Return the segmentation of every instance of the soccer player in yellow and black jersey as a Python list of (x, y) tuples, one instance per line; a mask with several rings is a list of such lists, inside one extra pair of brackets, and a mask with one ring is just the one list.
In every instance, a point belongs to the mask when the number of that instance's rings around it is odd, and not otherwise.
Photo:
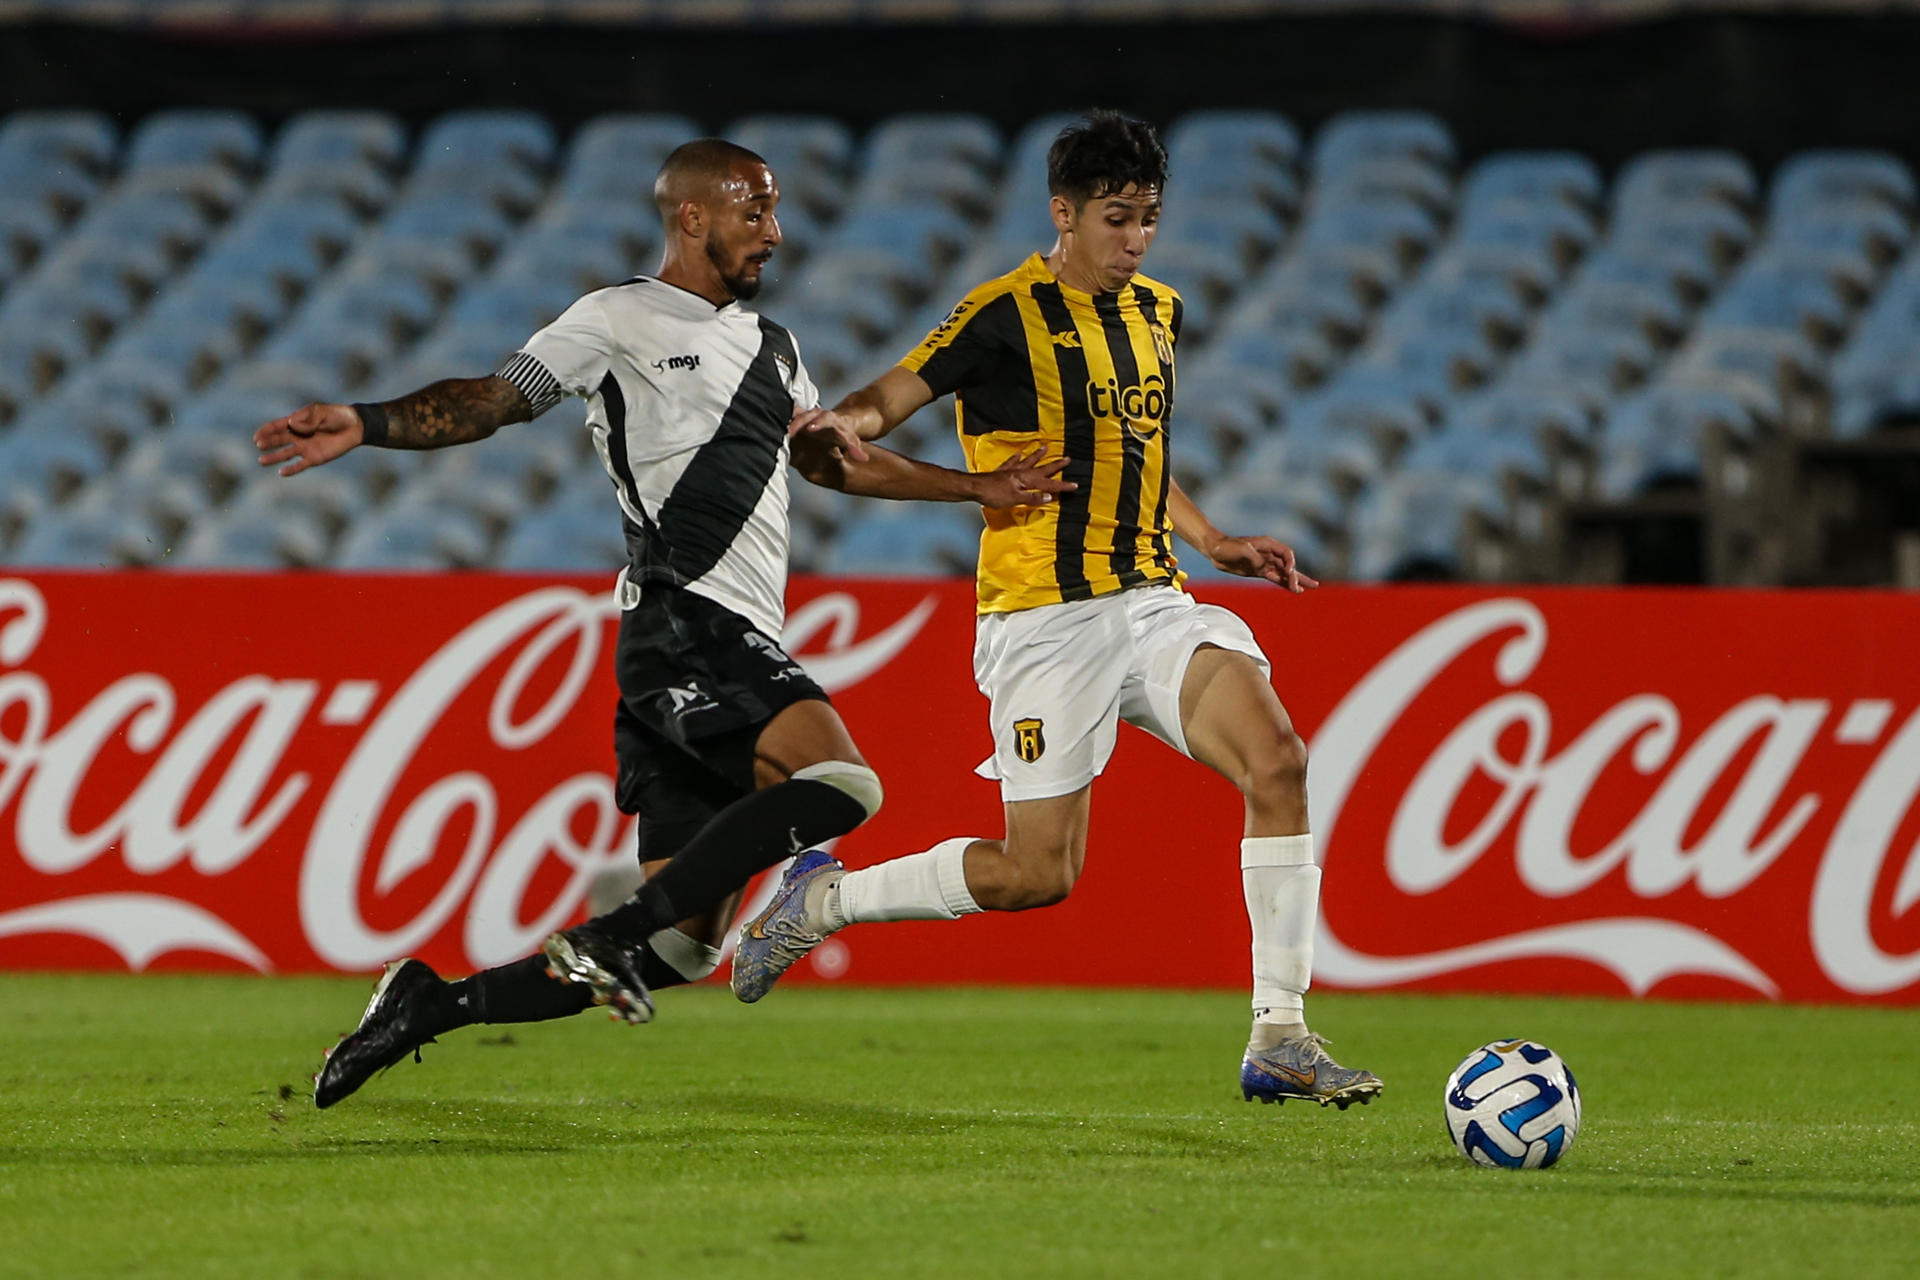
[(1169, 463), (1182, 313), (1178, 292), (1140, 272), (1161, 213), (1167, 156), (1148, 125), (1102, 110), (1066, 128), (1048, 153), (1054, 246), (973, 291), (898, 365), (833, 408), (796, 413), (792, 430), (877, 439), (934, 398), (953, 393), (969, 471), (960, 474), (873, 448), (863, 461), (815, 450), (834, 474), (808, 477), (873, 497), (964, 500), (990, 480), (1031, 494), (1020, 506), (986, 510), (979, 562), (975, 678), (988, 696), (996, 754), (981, 769), (1002, 782), (1005, 839), (955, 838), (920, 853), (848, 873), (823, 853), (797, 859), (770, 907), (744, 929), (733, 966), (739, 998), (757, 1001), (792, 962), (827, 934), (852, 923), (1040, 907), (1063, 900), (1084, 866), (1092, 784), (1109, 759), (1123, 719), (1233, 780), (1246, 800), (1241, 866), (1253, 937), (1253, 1026), (1239, 1079), (1246, 1099), (1366, 1103), (1382, 1089), (1377, 1076), (1334, 1063), (1304, 1020), (1320, 880), (1307, 820), (1304, 746), (1269, 681), (1270, 665), (1244, 622), (1225, 608), (1199, 603), (1184, 591), (1171, 541), (1176, 534), (1221, 569), (1301, 592), (1318, 584), (1298, 570), (1292, 549), (1271, 538), (1223, 535), (1173, 480)]

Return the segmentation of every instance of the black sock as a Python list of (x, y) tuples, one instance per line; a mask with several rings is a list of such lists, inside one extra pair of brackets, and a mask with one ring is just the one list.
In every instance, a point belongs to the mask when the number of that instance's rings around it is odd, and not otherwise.
[[(477, 1023), (499, 1024), (537, 1022), (572, 1016), (592, 1006), (592, 988), (548, 977), (546, 956), (538, 954), (448, 984), (453, 1000), (442, 1010), (445, 1026), (436, 1026), (434, 1034)], [(640, 966), (642, 979), (653, 992), (687, 983), (689, 979), (646, 948)]]
[(452, 985), (464, 1018), (456, 1026), (478, 1023), (518, 1023), (544, 1021), (571, 1016), (592, 1006), (592, 988), (547, 976), (547, 960), (541, 953), (498, 967), (482, 971)]
[(625, 904), (601, 918), (610, 931), (630, 939), (643, 939), (681, 920), (705, 914), (767, 867), (827, 839), (846, 834), (865, 820), (867, 811), (846, 792), (812, 779), (790, 779), (737, 800), (721, 811)]

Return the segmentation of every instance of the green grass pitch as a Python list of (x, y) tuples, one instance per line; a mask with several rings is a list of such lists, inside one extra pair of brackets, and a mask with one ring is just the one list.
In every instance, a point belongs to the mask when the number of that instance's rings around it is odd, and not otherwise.
[[(558, 1025), (467, 1029), (394, 1069), (330, 1112), (315, 1111), (307, 1090), (322, 1049), (356, 1020), (369, 986), (360, 980), (14, 975), (0, 975), (0, 1275), (27, 1277), (952, 1277), (1473, 1276), (1913, 1276), (1920, 1273), (1920, 1015), (1912, 1011), (1492, 998), (1314, 995), (1310, 1008), (1341, 1060), (1374, 1068), (1388, 1085), (1377, 1104), (1348, 1110), (1245, 1105), (1234, 1084), (1245, 1003), (1231, 992), (791, 989), (744, 1009), (719, 988), (667, 994), (655, 1024), (630, 1029), (593, 1014)], [(1584, 1088), (1586, 1127), (1559, 1168), (1523, 1174), (1469, 1167), (1444, 1138), (1439, 1097), (1448, 1071), (1475, 1045), (1508, 1034), (1540, 1038), (1566, 1056)]]

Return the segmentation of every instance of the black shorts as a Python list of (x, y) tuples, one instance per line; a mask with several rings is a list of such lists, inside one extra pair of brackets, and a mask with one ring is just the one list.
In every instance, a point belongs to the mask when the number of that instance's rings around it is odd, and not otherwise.
[(738, 614), (690, 590), (649, 583), (635, 607), (622, 613), (614, 661), (621, 700), (616, 712), (617, 801), (622, 811), (642, 817), (642, 860), (670, 857), (720, 809), (754, 790), (755, 747), (761, 731), (783, 708), (807, 699), (828, 700), (827, 695), (779, 645)]

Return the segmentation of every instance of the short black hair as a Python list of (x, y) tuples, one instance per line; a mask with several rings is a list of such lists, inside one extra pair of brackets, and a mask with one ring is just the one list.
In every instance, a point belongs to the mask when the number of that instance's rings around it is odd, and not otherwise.
[(1133, 186), (1163, 190), (1167, 179), (1167, 156), (1152, 125), (1110, 109), (1095, 109), (1062, 130), (1051, 145), (1048, 156), (1049, 193), (1066, 199), (1077, 208), (1089, 200), (1107, 197)]

